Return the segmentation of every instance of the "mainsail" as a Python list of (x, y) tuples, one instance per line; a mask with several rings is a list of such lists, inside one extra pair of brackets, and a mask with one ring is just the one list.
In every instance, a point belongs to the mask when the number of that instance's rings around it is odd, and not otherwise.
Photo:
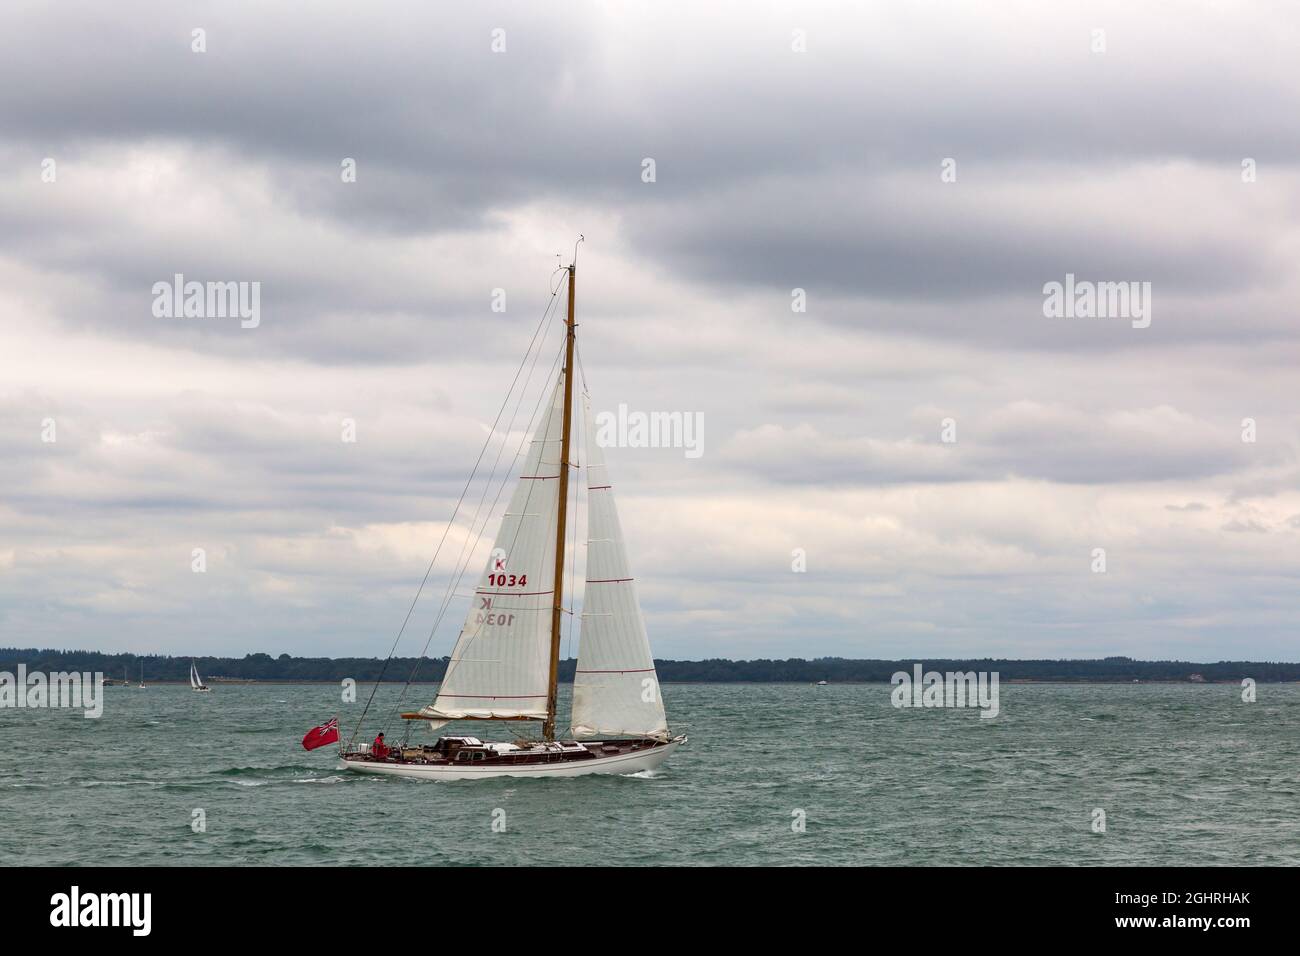
[(587, 427), (588, 515), (587, 572), (577, 668), (574, 684), (571, 723), (574, 736), (580, 738), (601, 735), (668, 736), (666, 718), (653, 661), (602, 450), (596, 443), (589, 401), (584, 394)]
[(191, 687), (196, 690), (203, 685), (197, 671), (195, 662), (192, 661), (191, 668), (191, 673), (190, 677), (191, 681)]
[(554, 600), (555, 545), (564, 405), (564, 375), (561, 371), (545, 416), (532, 440), (485, 569), (475, 589), (471, 607), (456, 644), (434, 703), (418, 712), (433, 723), (464, 719), (546, 719), (550, 663), (550, 637)]

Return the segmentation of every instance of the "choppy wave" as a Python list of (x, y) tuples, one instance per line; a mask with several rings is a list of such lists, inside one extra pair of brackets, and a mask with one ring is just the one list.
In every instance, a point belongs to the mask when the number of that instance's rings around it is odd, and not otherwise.
[(264, 775), (270, 773), (307, 773), (319, 771), (320, 767), (297, 764), (285, 764), (281, 765), (263, 767), (253, 766), (241, 766), (209, 771), (216, 776)]
[[(27, 836), (5, 858), (11, 864), (196, 865), (649, 864), (905, 864), (1178, 865), (1217, 862), (1300, 865), (1300, 829), (1292, 824), (1300, 774), (1300, 685), (1267, 685), (1267, 705), (1212, 699), (1196, 686), (1003, 685), (998, 718), (986, 721), (941, 710), (894, 710), (886, 684), (812, 695), (794, 685), (670, 685), (663, 688), (673, 726), (691, 724), (693, 740), (658, 769), (624, 777), (471, 780), (426, 787), (421, 780), (339, 772), (334, 750), (301, 751), (300, 734), (327, 715), (319, 687), (248, 689), (209, 701), (221, 708), (196, 707), (187, 686), (117, 696), (89, 732), (70, 734), (66, 714), (25, 713), (22, 734), (0, 751), (0, 819)], [(55, 820), (94, 825), (94, 845), (70, 845)], [(1104, 838), (1092, 834), (1090, 813), (1105, 807), (1110, 823)], [(193, 833), (190, 814), (205, 811), (207, 832)]]

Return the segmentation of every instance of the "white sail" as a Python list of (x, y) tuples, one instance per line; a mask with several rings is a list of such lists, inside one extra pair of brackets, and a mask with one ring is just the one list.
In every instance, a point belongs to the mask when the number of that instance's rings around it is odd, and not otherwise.
[(656, 673), (602, 450), (596, 443), (589, 401), (584, 395), (587, 427), (588, 519), (587, 569), (578, 661), (574, 684), (571, 722), (573, 735), (579, 738), (603, 735), (630, 735), (667, 738), (667, 724)]
[(558, 495), (564, 404), (564, 373), (560, 374), (546, 414), (532, 440), (486, 567), (476, 587), (471, 606), (434, 703), (420, 710), (421, 715), (434, 721), (467, 718), (545, 718), (547, 714)]
[(198, 689), (201, 685), (201, 681), (198, 676), (196, 665), (192, 660), (191, 669), (191, 674), (190, 676), (192, 689)]

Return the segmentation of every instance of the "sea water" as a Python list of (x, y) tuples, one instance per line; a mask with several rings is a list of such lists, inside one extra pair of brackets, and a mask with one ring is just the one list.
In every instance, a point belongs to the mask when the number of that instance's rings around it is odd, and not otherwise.
[[(440, 783), (342, 772), (332, 747), (305, 753), (298, 742), (307, 730), (338, 713), (347, 738), (363, 705), (341, 703), (338, 685), (215, 684), (209, 695), (182, 686), (108, 687), (99, 720), (68, 710), (0, 710), (0, 820), (7, 836), (3, 860), (6, 865), (415, 864), (945, 865), (1300, 864), (1300, 685), (1258, 685), (1258, 701), (1246, 704), (1235, 684), (1002, 684), (998, 717), (981, 720), (979, 709), (897, 709), (890, 704), (890, 685), (664, 685), (671, 728), (691, 739), (653, 775)], [(371, 713), (388, 714), (400, 688), (384, 686)], [(434, 686), (412, 687), (417, 704), (433, 698)], [(476, 724), (447, 727), (446, 732), (488, 733)], [(421, 724), (412, 740), (433, 741)]]

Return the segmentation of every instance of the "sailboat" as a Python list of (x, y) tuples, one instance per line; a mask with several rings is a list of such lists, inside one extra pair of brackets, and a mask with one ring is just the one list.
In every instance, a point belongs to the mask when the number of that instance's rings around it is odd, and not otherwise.
[(543, 417), (531, 440), (490, 556), (471, 598), (472, 603), (433, 703), (401, 715), (404, 720), (426, 722), (432, 731), (458, 721), (539, 721), (541, 738), (492, 743), (468, 734), (443, 735), (433, 745), (399, 746), (376, 754), (368, 743), (341, 746), (341, 766), (351, 771), (439, 780), (627, 774), (655, 770), (688, 738), (670, 735), (654, 664), (602, 452), (595, 441), (592, 417), (587, 413), (587, 574), (569, 734), (557, 735), (557, 690), (563, 599), (573, 407), (575, 264), (567, 266), (568, 298), (564, 358)]
[(190, 681), (192, 690), (198, 692), (210, 692), (210, 688), (202, 682), (201, 678), (198, 673), (195, 662), (192, 659), (191, 666)]
[(145, 689), (144, 677), (143, 670), (144, 672), (143, 662), (141, 662), (140, 669), (140, 682), (137, 689)]

